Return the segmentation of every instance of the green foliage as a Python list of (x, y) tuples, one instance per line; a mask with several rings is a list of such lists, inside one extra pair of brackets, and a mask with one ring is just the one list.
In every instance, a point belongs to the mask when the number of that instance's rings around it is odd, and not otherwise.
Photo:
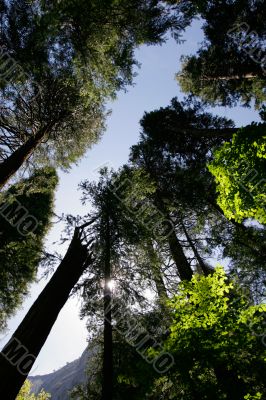
[(218, 322), (228, 309), (228, 299), (226, 295), (233, 287), (232, 283), (225, 284), (226, 276), (222, 268), (216, 268), (215, 274), (204, 279), (202, 279), (198, 276), (193, 277), (192, 282), (182, 284), (180, 288), (179, 287), (180, 292), (170, 304), (174, 311), (175, 324), (171, 328), (171, 340), (175, 341), (175, 335), (179, 335), (183, 331), (188, 333), (194, 328), (198, 329), (202, 328), (205, 329), (210, 328), (217, 324)]
[(244, 398), (244, 400), (258, 400), (262, 399), (262, 394), (258, 392), (254, 395), (247, 394)]
[(38, 223), (35, 230), (26, 235), (21, 234), (18, 223), (22, 215), (19, 211), (14, 213), (8, 221), (3, 215), (0, 215), (1, 230), (0, 243), (0, 265), (1, 263), (0, 280), (0, 313), (1, 327), (3, 328), (7, 319), (16, 309), (21, 303), (23, 298), (27, 293), (29, 284), (33, 281), (36, 276), (37, 268), (42, 258), (42, 250), (45, 236), (49, 228), (53, 210), (54, 193), (58, 180), (55, 170), (51, 169), (44, 169), (42, 170), (37, 170), (29, 179), (23, 180), (11, 187), (5, 192), (1, 194), (1, 207), (10, 207), (15, 206), (15, 210), (20, 204), (31, 215), (36, 219)]
[(30, 138), (40, 132), (44, 133), (42, 143), (37, 145), (38, 149), (33, 160), (37, 166), (52, 165), (67, 168), (83, 156), (86, 150), (96, 142), (103, 132), (105, 116), (104, 104), (108, 98), (114, 98), (117, 91), (132, 83), (136, 61), (134, 55), (135, 48), (144, 43), (151, 44), (162, 43), (166, 32), (177, 27), (177, 18), (167, 12), (169, 7), (158, 1), (151, 0), (113, 1), (85, 0), (65, 1), (35, 1), (13, 0), (3, 2), (1, 17), (1, 43), (11, 63), (15, 64), (18, 70), (11, 74), (9, 70), (1, 76), (0, 87), (0, 97), (2, 105), (2, 117), (0, 123), (0, 159), (4, 160)]
[(43, 390), (37, 395), (32, 394), (31, 391), (32, 385), (30, 381), (28, 380), (26, 380), (20, 392), (16, 398), (16, 400), (49, 400), (51, 397), (51, 395), (47, 393)]
[[(182, 71), (176, 75), (177, 80), (183, 92), (188, 94), (192, 94), (199, 97), (205, 102), (213, 106), (217, 105), (226, 106), (235, 106), (239, 102), (246, 106), (250, 105), (254, 101), (258, 110), (266, 100), (264, 88), (265, 86), (265, 80), (259, 76), (253, 76), (249, 71), (254, 69), (254, 67), (249, 69), (247, 65), (245, 65), (246, 72), (243, 67), (241, 72), (235, 67), (234, 76), (229, 68), (233, 68), (230, 63), (231, 59), (230, 56), (225, 56), (215, 49), (209, 49), (207, 53), (205, 49), (198, 52), (198, 56), (182, 57)], [(217, 59), (223, 59), (223, 62), (217, 65)], [(253, 61), (248, 59), (248, 64), (254, 63), (256, 65)], [(226, 66), (224, 60), (228, 61), (229, 65)], [(236, 67), (238, 65), (236, 60)]]
[(172, 157), (172, 162), (181, 166), (198, 166), (200, 163), (205, 165), (212, 147), (219, 145), (226, 137), (230, 139), (234, 125), (233, 121), (210, 113), (205, 110), (202, 103), (192, 98), (188, 97), (183, 102), (174, 97), (169, 106), (145, 114), (140, 122), (142, 127), (141, 140), (137, 145), (132, 147), (130, 160), (143, 165), (145, 160), (144, 155), (150, 155), (156, 169), (156, 163), (162, 158), (164, 152)]
[[(163, 320), (161, 310), (153, 310), (142, 315), (131, 310), (130, 315), (135, 318), (139, 325), (162, 345), (165, 351), (173, 355), (175, 363), (165, 374), (158, 374), (147, 361), (140, 356), (134, 347), (129, 344), (123, 334), (128, 322), (126, 319), (119, 319), (114, 330), (114, 360), (116, 381), (113, 399), (122, 400), (126, 397), (131, 400), (147, 399), (158, 400), (165, 399), (204, 400), (231, 400), (260, 399), (264, 398), (266, 391), (264, 378), (266, 370), (265, 328), (266, 304), (253, 305), (249, 298), (239, 287), (235, 282), (229, 280), (223, 268), (219, 265), (213, 274), (206, 277), (195, 275), (190, 282), (184, 282), (179, 285), (177, 294), (169, 301), (167, 315), (170, 320), (170, 327), (166, 336), (164, 333), (169, 321)], [(100, 399), (100, 370), (95, 374), (95, 366), (100, 364), (93, 358), (91, 375), (93, 379), (83, 393), (84, 398)], [(149, 353), (152, 358), (156, 356), (156, 349), (150, 349)], [(75, 394), (81, 396), (81, 392), (77, 390)], [(102, 355), (98, 354), (99, 360)]]
[[(93, 271), (89, 272), (82, 283), (85, 292), (82, 316), (96, 316), (97, 304), (103, 306), (99, 296), (102, 290), (100, 283), (103, 278), (101, 254), (103, 242), (100, 238), (105, 226), (102, 211), (106, 212), (106, 203), (111, 217), (111, 232), (113, 277), (117, 282), (113, 297), (117, 299), (124, 299), (130, 313), (134, 314), (128, 299), (133, 292), (134, 304), (138, 304), (140, 288), (149, 282), (151, 287), (162, 293), (161, 299), (165, 299), (169, 293), (177, 292), (169, 308), (173, 315), (170, 332), (165, 334), (164, 323), (153, 318), (149, 307), (140, 309), (145, 310), (144, 315), (136, 315), (137, 321), (146, 321), (145, 327), (175, 358), (176, 363), (167, 374), (159, 376), (147, 362), (126, 341), (122, 334), (117, 336), (115, 332), (119, 324), (123, 326), (123, 321), (113, 320), (114, 333), (115, 387), (114, 399), (183, 399), (187, 400), (206, 399), (230, 399), (243, 400), (244, 396), (265, 392), (264, 383), (261, 378), (265, 372), (265, 351), (262, 343), (265, 307), (250, 305), (251, 297), (246, 297), (237, 285), (229, 281), (222, 269), (218, 268), (214, 274), (202, 279), (196, 274), (190, 282), (183, 283), (176, 289), (179, 280), (167, 240), (159, 240), (157, 235), (147, 228), (148, 221), (157, 222), (157, 216), (153, 210), (158, 206), (174, 220), (177, 241), (195, 271), (200, 257), (205, 261), (207, 257), (217, 257), (218, 252), (228, 249), (227, 256), (233, 259), (232, 264), (246, 275), (245, 264), (263, 279), (259, 262), (263, 265), (263, 233), (228, 221), (214, 203), (215, 197), (214, 179), (205, 166), (213, 157), (213, 149), (230, 139), (235, 131), (232, 122), (204, 112), (200, 103), (179, 102), (174, 99), (171, 106), (146, 114), (142, 121), (141, 141), (132, 148), (129, 165), (124, 166), (119, 172), (109, 175), (103, 171), (98, 184), (82, 183), (84, 201), (90, 200), (94, 209), (92, 215), (100, 215), (89, 231), (97, 239), (94, 245), (96, 260)], [(101, 376), (99, 370), (84, 391), (84, 398), (100, 398)], [(163, 304), (159, 303), (160, 317), (170, 314)], [(88, 293), (95, 294), (94, 311)], [(95, 364), (100, 365), (101, 355)], [(184, 225), (189, 236), (185, 236)], [(191, 241), (198, 254), (191, 247)], [(81, 395), (77, 388), (76, 395)]]
[(266, 351), (262, 339), (265, 334), (264, 330), (266, 305), (250, 305), (250, 301), (237, 287), (234, 283), (229, 281), (222, 267), (217, 267), (213, 275), (206, 277), (195, 275), (190, 282), (181, 283), (177, 295), (168, 303), (172, 310), (173, 321), (170, 327), (170, 334), (164, 344), (165, 350), (170, 352), (175, 358), (175, 365), (166, 376), (162, 377), (154, 384), (154, 399), (161, 398), (159, 394), (165, 392), (163, 398), (176, 399), (182, 398), (187, 399), (227, 399), (242, 400), (247, 393), (252, 391), (266, 393), (264, 378), (266, 370)]
[(217, 201), (227, 218), (241, 222), (247, 218), (254, 218), (262, 223), (266, 223), (266, 185), (265, 176), (266, 164), (265, 125), (255, 125), (255, 124), (240, 130), (235, 134), (231, 143), (227, 142), (215, 152), (215, 159), (208, 165), (209, 170), (215, 177), (219, 196)]
[(234, 106), (239, 102), (246, 106), (255, 104), (258, 109), (265, 101), (265, 45), (265, 8), (263, 2), (255, 2), (247, 0), (228, 1), (224, 0), (218, 1), (199, 1), (181, 0), (176, 2), (176, 10), (184, 24), (189, 25), (194, 18), (200, 17), (203, 21), (204, 40), (196, 54), (184, 57), (182, 69), (177, 78), (183, 91), (198, 96), (204, 101), (212, 105)]
[[(91, 213), (87, 218), (95, 218), (94, 223), (87, 229), (87, 233), (93, 238), (94, 268), (89, 273), (84, 275), (83, 279), (80, 283), (83, 293), (83, 299), (84, 301), (81, 313), (82, 317), (103, 318), (102, 295), (103, 291), (105, 250), (104, 243), (104, 238), (106, 234), (106, 218), (109, 218), (111, 260), (112, 270), (111, 274), (112, 278), (115, 282), (115, 293), (128, 299), (130, 295), (136, 297), (137, 301), (142, 299), (141, 291), (144, 290), (143, 285), (143, 280), (140, 278), (138, 265), (135, 264), (135, 260), (139, 255), (138, 246), (146, 235), (145, 229), (140, 226), (138, 219), (136, 219), (124, 200), (128, 194), (125, 185), (120, 186), (124, 181), (125, 175), (113, 174), (104, 169), (101, 172), (100, 180), (96, 182), (83, 181), (80, 186), (83, 192), (82, 200), (84, 204), (90, 203), (92, 207)], [(91, 303), (91, 298), (87, 296), (87, 292), (95, 299)]]
[(224, 259), (228, 260), (228, 270), (231, 276), (236, 276), (242, 287), (243, 287), (251, 293), (253, 298), (258, 302), (265, 297), (265, 285), (266, 271), (265, 267), (266, 247), (266, 229), (256, 224), (253, 224), (247, 227), (246, 225), (237, 223), (224, 218), (223, 214), (216, 214), (213, 219), (208, 219), (208, 235), (206, 239), (206, 249), (210, 256), (214, 258), (219, 254), (219, 259)]

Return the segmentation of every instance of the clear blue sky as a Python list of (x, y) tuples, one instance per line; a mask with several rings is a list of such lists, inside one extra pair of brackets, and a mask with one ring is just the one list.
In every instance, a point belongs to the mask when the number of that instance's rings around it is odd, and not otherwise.
[[(186, 43), (179, 45), (172, 39), (162, 46), (151, 47), (143, 46), (137, 51), (136, 56), (141, 65), (138, 75), (135, 80), (135, 86), (128, 88), (128, 93), (120, 93), (116, 101), (107, 105), (113, 111), (108, 120), (107, 130), (102, 140), (90, 150), (78, 166), (73, 167), (69, 174), (60, 173), (60, 183), (56, 196), (56, 213), (83, 214), (86, 210), (80, 204), (80, 193), (76, 190), (79, 182), (86, 179), (93, 180), (97, 178), (96, 169), (106, 163), (116, 169), (127, 161), (130, 147), (138, 141), (139, 133), (139, 121), (145, 111), (150, 111), (169, 104), (171, 99), (176, 96), (183, 97), (174, 78), (175, 73), (179, 70), (179, 61), (181, 54), (193, 54), (202, 38), (199, 21), (185, 33)], [(77, 297), (69, 300), (60, 315), (32, 370), (32, 375), (49, 373), (80, 356), (86, 345), (87, 332), (85, 326), (85, 322), (79, 321), (79, 306)], [(220, 115), (233, 119), (238, 126), (245, 125), (258, 119), (258, 114), (249, 109), (237, 108), (232, 109), (216, 108), (214, 112)], [(43, 279), (39, 284), (32, 285), (31, 296), (25, 301), (23, 308), (9, 323), (9, 335), (13, 332), (46, 283)], [(50, 233), (48, 243), (58, 240), (60, 235), (60, 226), (55, 226)], [(1, 348), (8, 338), (2, 335), (1, 342)]]

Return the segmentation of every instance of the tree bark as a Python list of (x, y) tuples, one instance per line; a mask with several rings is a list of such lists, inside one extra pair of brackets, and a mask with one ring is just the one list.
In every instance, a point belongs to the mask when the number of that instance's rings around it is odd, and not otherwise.
[(189, 263), (188, 262), (183, 250), (183, 248), (178, 240), (177, 236), (175, 231), (172, 231), (168, 238), (169, 247), (171, 252), (172, 257), (176, 265), (181, 281), (186, 280), (191, 280), (193, 275), (193, 272)]
[(246, 73), (245, 75), (241, 75), (223, 76), (216, 76), (218, 77), (207, 76), (200, 78), (200, 80), (205, 81), (218, 81), (222, 80), (224, 81), (237, 80), (250, 79), (254, 79), (258, 78), (258, 75), (251, 73)]
[[(236, 75), (218, 76), (206, 76), (206, 75), (199, 78), (202, 81), (221, 81), (219, 80), (226, 81), (235, 80), (254, 79), (259, 78), (259, 75), (250, 72), (243, 75)], [(186, 75), (182, 73), (180, 73), (176, 75), (179, 79), (186, 78)]]
[(187, 230), (183, 222), (181, 222), (181, 225), (187, 240), (194, 254), (199, 266), (201, 269), (204, 275), (207, 276), (212, 272), (210, 268), (205, 264), (198, 251), (193, 241), (189, 235)]
[(168, 298), (166, 289), (164, 283), (163, 278), (161, 272), (158, 267), (158, 269), (154, 271), (153, 272), (153, 278), (155, 283), (158, 296), (161, 303), (163, 302)]
[(110, 218), (107, 214), (106, 222), (105, 245), (104, 277), (104, 341), (103, 364), (103, 372), (102, 395), (102, 400), (112, 400), (113, 392), (113, 349), (112, 326), (112, 312), (111, 308), (112, 296), (112, 290), (110, 285), (111, 279), (111, 254), (110, 231)]
[(57, 318), (59, 313), (69, 297), (71, 291), (88, 265), (92, 262), (86, 246), (82, 244), (80, 229), (76, 228), (74, 235), (67, 252), (61, 263), (49, 282), (39, 296), (9, 341), (0, 354), (0, 389), (1, 397), (6, 400), (15, 400), (35, 360), (42, 348)]
[(155, 284), (158, 296), (160, 303), (164, 303), (164, 302), (168, 297), (166, 288), (163, 279), (162, 272), (160, 266), (160, 261), (158, 258), (156, 251), (154, 250), (152, 242), (150, 241), (147, 246), (148, 248), (148, 255), (151, 262), (151, 271), (153, 280)]
[(29, 138), (28, 141), (21, 146), (8, 157), (5, 161), (0, 164), (0, 189), (4, 188), (3, 187), (9, 180), (30, 157), (33, 152), (38, 146), (46, 136), (46, 130), (42, 129), (36, 135)]
[[(185, 255), (183, 248), (178, 239), (175, 231), (173, 226), (170, 232), (167, 232), (167, 238), (171, 254), (174, 261), (176, 265), (181, 281), (186, 280), (192, 280), (193, 272), (189, 263)], [(158, 209), (164, 216), (166, 220), (171, 221), (171, 218), (162, 200), (161, 200), (159, 192), (157, 190), (156, 196), (156, 200), (155, 202)]]

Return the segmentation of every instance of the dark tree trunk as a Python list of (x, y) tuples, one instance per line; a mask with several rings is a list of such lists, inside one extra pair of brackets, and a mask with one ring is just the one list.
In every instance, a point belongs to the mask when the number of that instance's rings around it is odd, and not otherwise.
[(109, 215), (107, 215), (106, 222), (105, 244), (105, 248), (104, 273), (104, 341), (103, 364), (103, 371), (102, 394), (102, 400), (112, 400), (113, 392), (113, 351), (112, 328), (112, 313), (111, 309), (112, 295), (112, 290), (110, 285), (111, 279), (111, 254), (110, 231), (110, 222)]
[(201, 257), (193, 241), (188, 233), (188, 232), (183, 222), (181, 222), (181, 225), (187, 240), (194, 254), (198, 264), (202, 271), (205, 276), (208, 276), (212, 271), (205, 263)]
[(175, 263), (178, 270), (179, 276), (182, 281), (185, 280), (191, 280), (193, 275), (193, 272), (189, 263), (188, 262), (186, 257), (182, 246), (178, 240), (177, 236), (175, 231), (172, 231), (168, 238), (169, 247), (171, 252), (172, 257)]
[(30, 157), (33, 152), (38, 146), (46, 136), (46, 130), (41, 130), (34, 136), (29, 138), (27, 142), (25, 143), (10, 155), (5, 161), (0, 164), (0, 189), (6, 184), (11, 177), (15, 175), (15, 174), (19, 169)]
[[(185, 255), (183, 248), (178, 239), (175, 231), (173, 226), (169, 233), (169, 228), (167, 229), (167, 233), (166, 235), (172, 257), (175, 263), (181, 280), (192, 280), (193, 272), (189, 263)], [(164, 216), (166, 220), (171, 221), (171, 218), (161, 198), (159, 191), (157, 191), (155, 204), (158, 209)]]
[(0, 354), (0, 388), (1, 398), (8, 400), (15, 400), (35, 360), (42, 348), (57, 318), (60, 311), (69, 297), (71, 291), (81, 276), (84, 271), (91, 262), (91, 258), (88, 255), (87, 246), (82, 244), (80, 230), (77, 228), (67, 252), (61, 263), (49, 282), (39, 296), (9, 341)]

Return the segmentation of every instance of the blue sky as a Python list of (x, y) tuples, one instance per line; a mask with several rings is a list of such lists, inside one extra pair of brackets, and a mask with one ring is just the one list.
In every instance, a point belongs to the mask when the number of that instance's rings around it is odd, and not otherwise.
[[(105, 163), (116, 169), (127, 162), (130, 146), (136, 143), (139, 137), (139, 121), (143, 115), (144, 111), (150, 111), (169, 104), (171, 99), (176, 96), (180, 99), (184, 96), (180, 91), (174, 76), (179, 69), (181, 55), (195, 53), (199, 43), (203, 39), (199, 20), (184, 34), (185, 44), (179, 45), (171, 38), (163, 46), (142, 46), (136, 53), (137, 60), (142, 64), (135, 81), (134, 86), (128, 88), (127, 93), (120, 93), (115, 101), (107, 105), (113, 111), (108, 120), (106, 133), (100, 142), (87, 152), (86, 156), (68, 174), (60, 172), (60, 183), (56, 195), (56, 213), (84, 214), (86, 210), (80, 205), (80, 194), (77, 190), (78, 183), (86, 179), (93, 180), (97, 179), (97, 169)], [(61, 312), (57, 321), (32, 370), (32, 375), (49, 373), (63, 366), (81, 355), (86, 346), (86, 341), (88, 333), (85, 327), (85, 321), (79, 321), (79, 303), (77, 297), (69, 300)], [(242, 126), (258, 119), (258, 114), (250, 109), (236, 107), (232, 109), (219, 108), (214, 108), (213, 112), (234, 120), (237, 126)], [(31, 293), (24, 303), (23, 308), (10, 320), (8, 336), (0, 338), (2, 346), (18, 325), (29, 308), (47, 282), (43, 278), (39, 283), (32, 286)], [(48, 246), (60, 237), (60, 226), (55, 226), (50, 232), (48, 240)]]

